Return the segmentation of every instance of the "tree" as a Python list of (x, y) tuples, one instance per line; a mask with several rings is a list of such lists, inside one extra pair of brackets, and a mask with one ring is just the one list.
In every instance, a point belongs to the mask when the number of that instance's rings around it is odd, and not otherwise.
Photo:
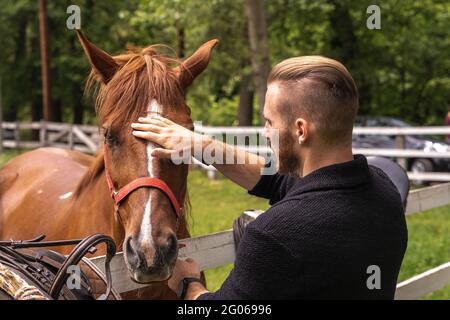
[(47, 11), (47, 7), (46, 0), (39, 0), (39, 9), (40, 43), (41, 64), (42, 76), (43, 107), (43, 116), (45, 120), (50, 121), (59, 121), (58, 116), (52, 106), (51, 87), (50, 64), (50, 59), (48, 47), (48, 42)]
[(263, 0), (245, 0), (245, 10), (248, 21), (248, 28), (251, 51), (251, 59), (253, 71), (253, 78), (255, 83), (256, 91), (258, 98), (260, 116), (262, 117), (265, 99), (265, 95), (267, 87), (266, 83), (270, 70), (270, 64), (267, 34), (266, 13)]
[[(52, 81), (51, 102), (54, 108), (60, 105), (60, 119), (65, 122), (95, 124), (95, 113), (92, 100), (83, 98), (83, 87), (89, 68), (73, 31), (66, 29), (66, 7), (73, 4), (81, 6), (83, 32), (97, 45), (112, 54), (123, 52), (128, 45), (143, 46), (162, 43), (174, 48), (172, 55), (186, 56), (205, 41), (214, 38), (219, 38), (220, 42), (208, 68), (189, 91), (186, 98), (194, 120), (201, 120), (210, 125), (261, 125), (258, 113), (262, 111), (266, 80), (271, 65), (293, 56), (318, 54), (339, 60), (345, 64), (355, 79), (360, 93), (360, 114), (397, 116), (419, 124), (441, 124), (450, 104), (450, 60), (448, 56), (450, 45), (448, 13), (450, 9), (450, 2), (443, 0), (426, 0), (418, 2), (390, 0), (381, 2), (381, 30), (369, 30), (366, 26), (367, 8), (374, 1), (326, 0), (233, 0), (194, 0), (126, 1), (62, 0), (47, 2), (47, 19), (52, 41), (48, 41), (49, 73)], [(42, 117), (43, 97), (39, 42), (39, 2), (34, 0), (5, 1), (0, 12), (0, 73), (3, 80), (3, 108), (5, 121), (28, 120), (39, 121)], [(259, 108), (254, 108), (254, 96), (258, 97)]]

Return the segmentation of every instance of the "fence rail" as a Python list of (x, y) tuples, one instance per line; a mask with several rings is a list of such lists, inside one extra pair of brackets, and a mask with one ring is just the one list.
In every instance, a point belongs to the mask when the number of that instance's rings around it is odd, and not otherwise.
[[(450, 135), (450, 127), (440, 127), (411, 127), (399, 128), (377, 127), (355, 127), (353, 131), (354, 135), (386, 135), (395, 136), (395, 144), (398, 148), (388, 149), (382, 148), (378, 149), (372, 148), (353, 148), (353, 153), (369, 156), (379, 156), (393, 158), (406, 170), (408, 170), (407, 159), (450, 159), (450, 148), (446, 151), (441, 152), (430, 150), (417, 150), (405, 149), (406, 141), (406, 135)], [(258, 127), (200, 127), (195, 130), (208, 135), (222, 135), (237, 136), (242, 142), (246, 136), (257, 135), (262, 135), (265, 129)], [(445, 182), (450, 181), (450, 173), (442, 172), (408, 172), (408, 176), (410, 180), (432, 181)], [(206, 166), (199, 161), (193, 160), (196, 165), (207, 171), (210, 178), (214, 178), (216, 170), (213, 166)], [(270, 153), (266, 146), (253, 146), (252, 152), (262, 155)]]
[(397, 289), (395, 295), (395, 300), (411, 300), (419, 298), (429, 293), (433, 292), (442, 288), (450, 283), (450, 261), (435, 268), (428, 270), (405, 281), (404, 281), (397, 285)]
[(98, 128), (94, 126), (82, 125), (78, 125), (40, 121), (40, 122), (21, 123), (17, 122), (5, 122), (1, 123), (2, 130), (0, 130), (2, 136), (2, 146), (5, 148), (14, 149), (21, 148), (32, 149), (40, 147), (55, 147), (72, 149), (91, 154), (95, 153), (101, 140)]
[[(97, 126), (77, 125), (40, 121), (27, 123), (11, 122), (1, 122), (0, 140), (3, 148), (34, 148), (48, 146), (73, 149), (91, 154), (95, 153), (101, 140)], [(354, 148), (352, 152), (369, 156), (380, 156), (394, 158), (403, 168), (407, 169), (407, 159), (450, 159), (450, 149), (441, 152), (434, 150), (417, 150), (405, 149), (405, 135), (450, 135), (450, 127), (409, 127), (399, 128), (377, 127), (354, 127), (354, 135), (387, 135), (396, 136), (396, 142), (397, 148), (389, 149), (382, 148), (378, 149), (372, 148)], [(260, 127), (213, 127), (197, 126), (196, 131), (204, 134), (224, 137), (227, 136), (245, 143), (246, 138), (261, 136), (265, 130)], [(410, 180), (445, 182), (450, 181), (450, 172), (407, 172)], [(246, 145), (245, 150), (264, 156), (271, 156), (271, 149), (264, 145)], [(207, 171), (210, 178), (214, 178), (217, 170), (212, 166), (206, 166), (194, 159), (194, 164)], [(39, 133), (39, 140), (24, 139), (22, 130), (33, 130)], [(5, 129), (9, 136), (5, 135)]]

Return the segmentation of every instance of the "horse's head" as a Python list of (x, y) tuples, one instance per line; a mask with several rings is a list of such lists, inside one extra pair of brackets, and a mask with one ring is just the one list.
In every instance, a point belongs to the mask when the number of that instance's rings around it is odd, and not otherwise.
[[(104, 146), (105, 162), (113, 187), (118, 190), (141, 177), (152, 177), (160, 179), (165, 182), (179, 203), (183, 203), (186, 193), (188, 166), (184, 165), (175, 165), (169, 160), (155, 158), (150, 155), (155, 145), (133, 137), (131, 125), (137, 118), (157, 113), (189, 128), (194, 129), (189, 109), (184, 100), (184, 91), (201, 72), (207, 67), (212, 49), (218, 40), (208, 41), (190, 57), (180, 64), (176, 61), (159, 54), (156, 47), (152, 46), (113, 57), (96, 47), (78, 31), (78, 36), (92, 68), (90, 79), (100, 83), (96, 104), (98, 121), (104, 133)], [(176, 235), (178, 223), (174, 208), (167, 194), (156, 188), (140, 187), (131, 192), (121, 203), (116, 213), (116, 218), (123, 226), (125, 233), (123, 245), (125, 260), (133, 280), (140, 282), (162, 281), (170, 277), (178, 252), (178, 244)]]

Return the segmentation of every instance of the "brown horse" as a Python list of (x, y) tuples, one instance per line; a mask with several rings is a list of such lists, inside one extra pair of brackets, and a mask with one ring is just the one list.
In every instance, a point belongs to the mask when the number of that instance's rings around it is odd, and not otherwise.
[[(139, 117), (157, 113), (193, 130), (190, 110), (184, 100), (184, 91), (208, 65), (212, 49), (218, 40), (211, 40), (199, 48), (191, 57), (180, 63), (159, 53), (156, 45), (113, 57), (95, 46), (78, 31), (78, 36), (92, 69), (87, 86), (96, 81), (100, 84), (96, 102), (98, 123), (104, 134), (104, 145), (95, 158), (78, 152), (52, 148), (42, 148), (21, 155), (7, 163), (0, 171), (0, 239), (28, 239), (44, 233), (48, 240), (80, 238), (98, 232), (111, 235), (123, 252), (132, 279), (138, 282), (154, 282), (151, 294), (144, 297), (161, 298), (173, 297), (173, 293), (168, 289), (166, 280), (170, 277), (178, 252), (177, 239), (188, 238), (189, 234), (184, 216), (178, 222), (172, 203), (164, 192), (156, 188), (140, 187), (129, 194), (115, 211), (105, 175), (105, 161), (114, 187), (118, 189), (139, 178), (152, 176), (165, 182), (180, 203), (184, 202), (187, 192), (188, 165), (175, 165), (170, 161), (151, 157), (151, 151), (154, 145), (132, 136), (131, 123)], [(58, 248), (62, 253), (69, 249)]]

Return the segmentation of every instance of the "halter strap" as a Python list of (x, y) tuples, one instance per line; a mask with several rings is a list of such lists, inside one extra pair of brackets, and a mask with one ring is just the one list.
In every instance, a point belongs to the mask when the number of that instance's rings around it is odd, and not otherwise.
[(110, 190), (112, 198), (115, 202), (116, 211), (124, 199), (130, 194), (136, 190), (143, 187), (150, 188), (155, 188), (161, 191), (168, 199), (176, 215), (178, 221), (182, 214), (182, 208), (176, 198), (169, 186), (162, 180), (157, 178), (149, 177), (144, 177), (138, 178), (132, 181), (117, 191), (115, 188), (109, 172), (107, 153), (105, 149), (104, 154), (104, 158), (105, 174), (108, 186)]

